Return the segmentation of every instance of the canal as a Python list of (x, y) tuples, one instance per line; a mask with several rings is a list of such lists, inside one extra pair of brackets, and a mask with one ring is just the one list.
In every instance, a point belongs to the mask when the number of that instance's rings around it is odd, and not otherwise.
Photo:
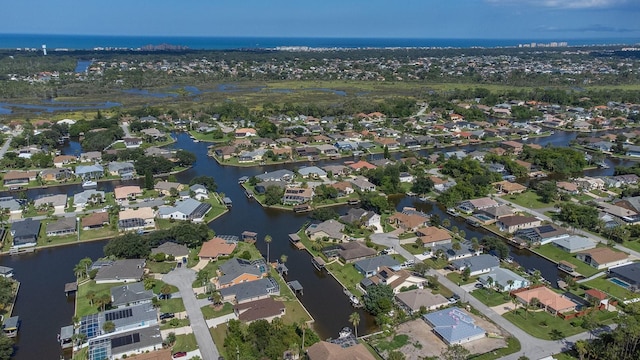
[[(192, 168), (177, 175), (178, 182), (188, 183), (193, 177), (200, 175), (214, 176), (218, 185), (218, 190), (233, 199), (233, 209), (209, 225), (218, 234), (239, 235), (243, 230), (255, 231), (260, 235), (256, 247), (266, 255), (266, 245), (263, 240), (265, 235), (272, 235), (273, 241), (270, 246), (270, 257), (272, 261), (284, 254), (288, 257), (287, 265), (290, 270), (286, 280), (298, 280), (304, 287), (304, 295), (299, 298), (316, 321), (314, 327), (322, 338), (335, 337), (342, 327), (349, 326), (348, 317), (354, 311), (338, 283), (326, 273), (317, 271), (310, 262), (311, 258), (307, 252), (298, 250), (289, 243), (287, 235), (298, 230), (301, 226), (310, 220), (307, 216), (290, 212), (263, 208), (254, 201), (247, 199), (237, 181), (241, 176), (250, 176), (283, 168), (292, 169), (303, 164), (287, 164), (244, 168), (220, 166), (216, 161), (207, 156), (208, 143), (194, 143), (186, 133), (173, 134), (178, 141), (169, 146), (193, 152), (196, 156), (196, 162)], [(33, 254), (10, 257), (0, 256), (0, 264), (14, 268), (21, 287), (14, 313), (22, 318), (22, 325), (15, 358), (19, 360), (57, 358), (60, 351), (55, 337), (61, 327), (70, 324), (74, 309), (74, 300), (66, 298), (62, 289), (65, 283), (74, 281), (73, 267), (83, 257), (97, 258), (102, 256), (105, 242), (101, 241), (40, 250)], [(462, 219), (450, 217), (443, 209), (434, 204), (422, 202), (415, 198), (402, 197), (393, 199), (397, 209), (407, 206), (414, 207), (425, 212), (438, 214), (441, 219), (449, 218), (452, 224), (465, 231), (467, 238), (476, 237), (480, 239), (491, 234), (484, 229), (470, 226)], [(553, 285), (560, 276), (554, 264), (535, 255), (528, 251), (511, 248), (511, 255), (517, 263), (528, 269), (537, 268)], [(39, 189), (27, 189), (27, 197), (32, 200), (44, 194), (65, 193), (71, 196), (82, 190), (80, 185), (63, 185)], [(544, 145), (566, 146), (577, 134), (558, 131), (549, 137), (533, 139), (529, 141)], [(374, 319), (362, 310), (358, 310), (361, 316), (358, 332), (362, 334), (376, 330)], [(587, 172), (591, 176), (612, 174), (614, 165), (628, 165), (629, 161), (608, 160), (611, 169), (598, 169)], [(64, 146), (62, 153), (77, 155), (82, 149), (77, 142), (73, 141)], [(124, 181), (99, 182), (98, 190), (111, 191)], [(338, 207), (337, 212), (342, 213), (347, 212), (347, 207)], [(322, 166), (331, 162), (320, 161), (315, 165)], [(461, 147), (472, 151), (475, 147)], [(422, 156), (427, 151), (419, 151)]]

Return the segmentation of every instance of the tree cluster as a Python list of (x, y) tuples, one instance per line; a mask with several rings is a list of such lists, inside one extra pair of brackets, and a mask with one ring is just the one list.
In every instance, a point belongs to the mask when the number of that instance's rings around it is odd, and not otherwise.
[(596, 231), (602, 227), (602, 223), (598, 216), (598, 211), (596, 207), (571, 203), (567, 202), (560, 205), (560, 213), (557, 215), (558, 219), (572, 226), (586, 229)]
[(581, 173), (587, 164), (584, 154), (579, 151), (565, 147), (555, 147), (551, 146), (540, 149), (534, 149), (525, 145), (522, 155), (521, 154), (522, 159), (530, 162), (549, 172), (567, 176), (572, 174)]

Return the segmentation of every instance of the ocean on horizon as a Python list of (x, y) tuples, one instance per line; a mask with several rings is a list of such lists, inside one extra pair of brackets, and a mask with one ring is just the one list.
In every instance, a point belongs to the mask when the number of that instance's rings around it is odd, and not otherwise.
[(39, 48), (45, 44), (50, 52), (56, 49), (81, 50), (89, 50), (97, 48), (120, 48), (135, 49), (148, 45), (155, 45), (168, 44), (178, 46), (184, 46), (194, 50), (268, 49), (274, 49), (280, 47), (341, 48), (411, 48), (432, 47), (443, 48), (447, 47), (462, 48), (482, 47), (486, 48), (507, 47), (515, 47), (520, 44), (562, 42), (567, 42), (569, 46), (625, 44), (635, 44), (640, 43), (640, 39), (635, 38), (553, 39), (425, 39), (391, 38), (300, 38), (278, 37), (190, 37), (148, 36), (123, 36), (28, 34), (0, 34), (0, 49)]

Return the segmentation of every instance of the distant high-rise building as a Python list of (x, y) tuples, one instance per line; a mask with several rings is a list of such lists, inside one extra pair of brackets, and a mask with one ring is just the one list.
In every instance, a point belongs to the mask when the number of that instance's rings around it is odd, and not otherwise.
[(47, 54), (46, 44), (44, 44), (42, 45), (43, 55), (46, 56)]

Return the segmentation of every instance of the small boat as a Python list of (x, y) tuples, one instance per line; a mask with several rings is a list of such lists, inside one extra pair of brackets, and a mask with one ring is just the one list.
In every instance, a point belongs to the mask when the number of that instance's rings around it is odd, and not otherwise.
[(343, 338), (351, 336), (353, 334), (351, 328), (347, 327), (344, 327), (339, 333), (339, 338)]
[(455, 217), (459, 216), (459, 213), (453, 208), (448, 208), (446, 212), (448, 214)]
[(96, 188), (97, 186), (97, 182), (95, 181), (89, 180), (85, 180), (84, 182), (83, 180), (82, 187), (85, 189)]
[(525, 135), (521, 137), (521, 140), (525, 141), (529, 139), (528, 135)]

